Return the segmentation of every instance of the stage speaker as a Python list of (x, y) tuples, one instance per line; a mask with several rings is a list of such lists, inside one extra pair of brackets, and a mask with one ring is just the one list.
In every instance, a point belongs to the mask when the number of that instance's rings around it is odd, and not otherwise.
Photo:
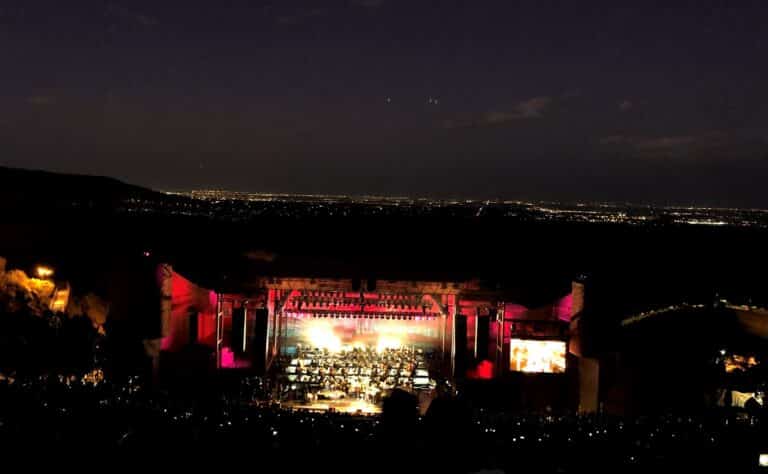
[(268, 326), (269, 314), (268, 309), (264, 308), (255, 309), (254, 326), (252, 344), (252, 349), (254, 357), (254, 364), (253, 368), (261, 375), (265, 372), (268, 360)]
[(370, 278), (367, 281), (366, 287), (366, 291), (371, 292), (377, 291), (376, 290), (376, 279)]
[(488, 347), (489, 343), (489, 326), (490, 316), (478, 314), (475, 320), (475, 330), (474, 353), (475, 360), (478, 362), (489, 358), (489, 351)]
[(236, 354), (241, 354), (245, 352), (246, 348), (246, 313), (245, 306), (242, 305), (238, 308), (234, 308), (232, 312), (231, 347), (232, 351)]
[(455, 317), (454, 328), (454, 339), (453, 352), (454, 374), (455, 377), (464, 377), (467, 369), (467, 317), (461, 314), (457, 314)]
[(198, 343), (198, 331), (199, 313), (191, 309), (188, 318), (188, 342), (190, 345)]

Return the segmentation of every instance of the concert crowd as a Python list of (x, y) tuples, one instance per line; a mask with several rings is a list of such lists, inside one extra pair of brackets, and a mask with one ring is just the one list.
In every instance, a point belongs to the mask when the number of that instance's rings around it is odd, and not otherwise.
[(620, 469), (624, 472), (644, 472), (660, 466), (692, 470), (707, 468), (741, 472), (756, 471), (759, 454), (768, 451), (764, 413), (713, 412), (706, 414), (624, 418), (601, 415), (510, 413), (476, 407), (458, 397), (439, 396), (425, 414), (419, 415), (413, 395), (397, 390), (385, 401), (382, 415), (319, 413), (287, 409), (269, 401), (268, 381), (257, 378), (244, 379), (236, 390), (212, 391), (204, 396), (147, 388), (142, 380), (131, 377), (118, 385), (93, 377), (43, 376), (21, 379), (4, 376), (0, 378), (0, 444), (10, 454), (33, 448), (38, 452), (113, 454), (120, 460), (146, 456), (189, 460), (190, 453), (205, 453), (227, 463), (259, 459), (259, 465), (269, 465), (289, 471), (331, 469), (337, 472), (384, 470), (402, 472), (430, 471), (441, 472), (581, 472), (596, 469)]

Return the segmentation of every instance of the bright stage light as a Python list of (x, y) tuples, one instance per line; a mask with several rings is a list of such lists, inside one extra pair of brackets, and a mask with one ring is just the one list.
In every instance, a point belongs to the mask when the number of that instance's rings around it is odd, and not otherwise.
[(404, 347), (415, 347), (432, 350), (440, 345), (439, 321), (425, 319), (421, 321), (387, 320), (366, 317), (350, 318), (330, 318), (318, 317), (296, 318), (286, 313), (290, 318), (290, 329), (286, 334), (285, 347), (299, 345), (334, 351), (361, 350), (369, 348), (380, 352), (390, 349), (396, 349)]
[(314, 324), (311, 324), (307, 329), (306, 336), (310, 345), (317, 348), (326, 349), (332, 352), (339, 352), (342, 347), (342, 342), (340, 338), (334, 334), (332, 327), (324, 322), (318, 321)]
[(46, 279), (52, 277), (54, 273), (54, 271), (52, 268), (44, 266), (39, 266), (37, 267), (36, 268), (36, 273), (38, 277), (42, 279)]
[(730, 354), (724, 358), (725, 372), (727, 373), (740, 372), (744, 372), (755, 367), (759, 364), (758, 360), (753, 356), (747, 356), (735, 354)]
[(399, 348), (403, 346), (402, 339), (387, 335), (382, 335), (378, 340), (376, 348), (378, 352), (381, 352), (388, 349), (395, 349)]
[(760, 453), (758, 462), (760, 467), (767, 468), (768, 468), (768, 454), (761, 454)]

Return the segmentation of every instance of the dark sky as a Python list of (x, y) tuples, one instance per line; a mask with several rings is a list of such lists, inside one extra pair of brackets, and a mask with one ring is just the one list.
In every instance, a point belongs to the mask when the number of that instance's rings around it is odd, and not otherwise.
[(162, 189), (214, 187), (254, 191), (303, 192), (586, 200), (622, 200), (768, 207), (768, 4), (764, 1), (660, 1), (626, 2), (477, 0), (461, 1), (379, 0), (272, 1), (74, 1), (3, 0), (0, 4), (0, 164), (111, 176)]

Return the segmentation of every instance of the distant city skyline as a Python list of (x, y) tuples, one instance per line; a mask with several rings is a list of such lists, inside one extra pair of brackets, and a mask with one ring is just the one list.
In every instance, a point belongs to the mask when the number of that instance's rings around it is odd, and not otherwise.
[(288, 194), (280, 193), (254, 193), (220, 190), (197, 190), (168, 194), (192, 198), (199, 203), (191, 206), (189, 202), (178, 203), (140, 202), (133, 205), (147, 210), (147, 206), (160, 212), (194, 214), (216, 218), (220, 213), (231, 213), (247, 219), (257, 215), (267, 215), (293, 217), (322, 216), (341, 216), (446, 215), (457, 217), (478, 217), (491, 216), (542, 222), (566, 222), (608, 224), (622, 224), (636, 226), (667, 224), (702, 226), (768, 228), (768, 210), (755, 208), (724, 208), (693, 206), (659, 206), (628, 203), (590, 202), (570, 202), (476, 199), (446, 199), (410, 197)]
[(507, 199), (496, 197), (468, 197), (464, 196), (440, 197), (421, 195), (353, 194), (308, 193), (294, 192), (269, 192), (233, 190), (222, 188), (176, 189), (157, 189), (153, 190), (172, 195), (183, 195), (206, 199), (200, 195), (219, 193), (223, 195), (239, 196), (244, 199), (248, 197), (257, 198), (271, 197), (276, 198), (339, 199), (361, 200), (366, 199), (378, 199), (394, 201), (407, 201), (473, 203), (532, 204), (548, 204), (568, 206), (581, 206), (602, 205), (610, 207), (626, 206), (644, 208), (665, 208), (727, 210), (751, 210), (768, 212), (768, 208), (754, 207), (743, 207), (713, 206), (678, 203), (670, 203), (666, 204), (625, 201), (595, 200), (559, 200), (537, 199)]

